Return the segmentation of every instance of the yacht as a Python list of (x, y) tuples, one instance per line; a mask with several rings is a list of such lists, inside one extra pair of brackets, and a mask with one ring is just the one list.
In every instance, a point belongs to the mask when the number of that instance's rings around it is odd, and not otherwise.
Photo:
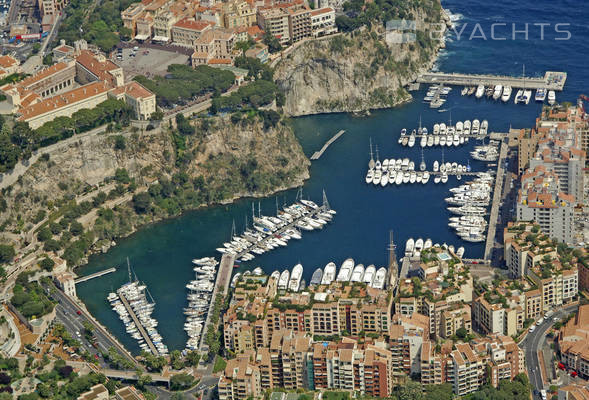
[(447, 183), (448, 179), (448, 175), (444, 174), (442, 174), (441, 179), (441, 183)]
[(445, 135), (447, 130), (446, 124), (445, 123), (441, 123), (439, 126), (439, 134), (441, 135)]
[(429, 237), (424, 243), (424, 245), (423, 250), (428, 249), (432, 247), (432, 241)]
[(385, 285), (385, 281), (387, 273), (387, 270), (383, 267), (381, 267), (376, 273), (374, 279), (374, 281), (371, 286), (377, 289), (384, 289)]
[(536, 90), (535, 99), (536, 102), (544, 102), (546, 98), (547, 94), (546, 89), (542, 88), (540, 88)]
[(514, 103), (516, 104), (520, 104), (518, 103), (523, 102), (523, 96), (524, 92), (521, 88), (520, 90), (518, 90), (514, 99)]
[(424, 246), (424, 242), (422, 238), (416, 239), (414, 251), (414, 255), (419, 255)]
[(436, 123), (433, 128), (433, 133), (434, 135), (438, 135), (440, 130), (440, 125)]
[(532, 91), (528, 89), (529, 90), (524, 90), (523, 98), (523, 102), (527, 105), (530, 102), (532, 94)]
[(428, 147), (432, 147), (434, 145), (435, 141), (435, 140), (433, 135), (429, 135), (427, 138), (427, 145)]
[(434, 183), (436, 184), (440, 183), (441, 179), (441, 176), (439, 175), (435, 175), (434, 179)]
[(503, 88), (502, 85), (496, 85), (494, 89), (493, 98), (494, 100), (498, 100), (502, 95)]
[(510, 98), (512, 93), (512, 89), (510, 86), (506, 86), (503, 90), (503, 93), (501, 99), (504, 102), (508, 102)]
[(472, 128), (471, 132), (473, 135), (477, 135), (479, 134), (480, 122), (478, 119), (474, 119), (472, 123)]
[(428, 182), (430, 178), (430, 175), (428, 171), (424, 171), (426, 172), (423, 172), (422, 181), (423, 184), (429, 183)]
[(416, 138), (414, 134), (411, 134), (410, 138), (409, 136), (408, 147), (412, 148), (410, 147), (412, 147), (416, 144), (415, 143)]
[(487, 120), (483, 120), (480, 126), (480, 130), (479, 134), (482, 135), (487, 135), (488, 127), (488, 122)]
[(464, 123), (463, 130), (463, 134), (465, 135), (469, 135), (471, 132), (471, 125), (472, 125), (470, 120), (466, 120)]
[(402, 171), (398, 171), (396, 177), (395, 184), (397, 185), (401, 185), (399, 184), (403, 183), (404, 175)]
[(372, 181), (373, 184), (375, 185), (379, 185), (382, 177), (382, 170), (378, 169), (377, 169), (374, 174)]
[(321, 282), (322, 285), (328, 285), (334, 281), (336, 274), (336, 267), (335, 263), (331, 262), (325, 266)]
[(456, 256), (459, 256), (457, 257), (462, 258), (464, 256), (465, 248), (463, 247), (459, 247), (456, 252)]
[(364, 266), (361, 264), (359, 264), (354, 267), (350, 280), (352, 282), (362, 282), (362, 281), (364, 274)]
[(461, 121), (459, 121), (456, 125), (456, 134), (461, 135), (463, 134), (464, 123)]
[(376, 272), (376, 269), (374, 265), (371, 265), (366, 268), (362, 281), (366, 284), (370, 286), (371, 286), (374, 280)]
[(346, 282), (350, 280), (354, 267), (354, 260), (350, 258), (347, 258), (343, 263), (337, 276), (336, 280), (342, 282)]
[(303, 269), (302, 265), (300, 263), (294, 266), (290, 276), (289, 284), (288, 285), (288, 289), (294, 292), (296, 292), (299, 290), (302, 277)]
[(425, 148), (427, 145), (427, 136), (425, 135), (424, 134), (421, 138), (420, 142), (420, 146), (423, 148)]
[(321, 283), (322, 278), (323, 274), (323, 270), (321, 268), (317, 268), (314, 272), (311, 279), (310, 284), (311, 285), (317, 285)]
[(485, 89), (484, 85), (478, 85), (477, 89), (476, 90), (475, 97), (478, 99), (482, 98), (485, 93)]
[(278, 283), (278, 289), (281, 290), (286, 290), (288, 285), (289, 281), (290, 272), (288, 270), (284, 270), (281, 274)]
[(550, 105), (554, 105), (556, 101), (555, 91), (554, 90), (550, 90), (548, 93), (548, 102)]
[(373, 169), (369, 169), (365, 180), (367, 184), (368, 184), (372, 183), (374, 176), (374, 171)]
[(409, 238), (406, 243), (405, 254), (407, 256), (409, 256), (414, 253), (413, 252), (415, 243), (413, 238)]
[(434, 138), (434, 145), (436, 146), (440, 144), (440, 137), (439, 135), (435, 135)]
[(438, 172), (439, 168), (439, 163), (436, 159), (436, 161), (434, 161), (433, 166), (433, 170), (434, 172)]
[(389, 180), (388, 177), (388, 170), (387, 170), (383, 172), (381, 177), (380, 184), (383, 187), (387, 185)]

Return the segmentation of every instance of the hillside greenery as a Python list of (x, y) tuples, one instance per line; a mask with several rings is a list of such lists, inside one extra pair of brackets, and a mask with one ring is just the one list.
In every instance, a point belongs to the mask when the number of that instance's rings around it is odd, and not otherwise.
[(90, 0), (71, 0), (65, 10), (65, 17), (59, 29), (58, 39), (62, 39), (71, 44), (75, 41), (81, 38), (107, 52), (111, 50), (118, 44), (121, 39), (128, 40), (131, 33), (128, 29), (123, 27), (121, 16), (121, 11), (125, 10), (129, 5), (135, 2), (134, 0), (102, 0), (97, 7), (97, 3)]
[(234, 83), (235, 77), (232, 72), (225, 70), (202, 65), (198, 66), (194, 69), (187, 65), (171, 64), (167, 68), (168, 74), (164, 77), (155, 76), (152, 80), (143, 76), (136, 76), (134, 79), (151, 91), (156, 94), (156, 98), (158, 105), (165, 107), (173, 107), (173, 104), (182, 104), (195, 98), (209, 93), (214, 94), (219, 94), (228, 90)]

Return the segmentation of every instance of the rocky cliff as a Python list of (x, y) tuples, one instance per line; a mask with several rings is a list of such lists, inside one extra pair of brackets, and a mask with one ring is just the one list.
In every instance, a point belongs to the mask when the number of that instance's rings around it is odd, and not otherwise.
[[(420, 73), (431, 68), (435, 61), (437, 52), (443, 45), (443, 40), (434, 40), (424, 31), (417, 31), (415, 41), (404, 43), (390, 43), (395, 40), (385, 40), (387, 35), (384, 28), (364, 29), (302, 43), (277, 64), (275, 80), (285, 95), (284, 113), (294, 116), (331, 112), (349, 112), (391, 107), (412, 98), (403, 87), (415, 80)], [(438, 28), (446, 23), (444, 15), (439, 14), (437, 19), (424, 13), (415, 11), (417, 26), (424, 26), (425, 21), (433, 20), (445, 21)]]
[[(58, 220), (61, 211), (71, 200), (92, 202), (98, 185), (107, 193), (120, 186), (121, 180), (115, 180), (116, 170), (124, 169), (138, 188), (146, 187), (158, 179), (173, 181), (177, 188), (182, 186), (173, 180), (179, 175), (188, 182), (198, 182), (191, 190), (191, 194), (199, 197), (185, 202), (178, 200), (180, 206), (174, 209), (174, 213), (204, 205), (229, 201), (242, 196), (262, 196), (280, 190), (301, 185), (308, 176), (308, 162), (291, 128), (281, 122), (272, 127), (257, 116), (240, 120), (217, 117), (193, 121), (196, 133), (184, 136), (168, 126), (145, 132), (131, 129), (124, 132), (95, 135), (81, 139), (71, 138), (68, 145), (38, 160), (14, 185), (2, 192), (7, 204), (5, 212), (0, 211), (0, 231), (18, 234), (28, 231), (46, 215)], [(129, 221), (134, 226), (173, 214), (163, 211), (156, 214)], [(123, 192), (109, 197), (115, 200), (122, 197)]]

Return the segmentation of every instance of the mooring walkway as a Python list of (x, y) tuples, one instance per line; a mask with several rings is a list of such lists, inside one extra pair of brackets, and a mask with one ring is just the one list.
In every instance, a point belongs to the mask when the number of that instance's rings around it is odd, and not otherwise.
[(345, 130), (340, 130), (339, 132), (335, 134), (332, 138), (327, 141), (321, 149), (313, 154), (310, 159), (315, 160), (319, 159), (331, 144), (336, 141), (339, 137), (345, 133)]

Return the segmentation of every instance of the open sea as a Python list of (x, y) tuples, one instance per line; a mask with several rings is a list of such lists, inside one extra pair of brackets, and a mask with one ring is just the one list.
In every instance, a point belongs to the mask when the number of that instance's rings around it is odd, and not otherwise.
[[(443, 199), (449, 195), (448, 189), (458, 184), (454, 176), (444, 185), (435, 183), (380, 187), (368, 186), (364, 181), (369, 159), (369, 139), (379, 150), (380, 158), (411, 158), (417, 167), (422, 159), (419, 143), (412, 149), (401, 147), (397, 142), (400, 130), (416, 128), (420, 120), (431, 131), (434, 123), (471, 119), (489, 120), (489, 131), (505, 132), (510, 128), (532, 127), (542, 105), (532, 102), (526, 106), (460, 96), (460, 87), (455, 87), (443, 108), (446, 112), (441, 113), (422, 103), (425, 91), (414, 92), (414, 102), (392, 110), (374, 111), (369, 118), (355, 118), (344, 113), (295, 118), (292, 125), (308, 157), (341, 128), (347, 130), (311, 167), (311, 177), (302, 188), (305, 197), (320, 202), (325, 189), (331, 207), (338, 212), (333, 221), (321, 231), (303, 232), (302, 241), (291, 240), (287, 247), (274, 250), (242, 266), (240, 270), (262, 267), (266, 272), (291, 268), (300, 261), (304, 267), (304, 278), (308, 282), (314, 270), (333, 260), (338, 266), (348, 257), (353, 257), (356, 263), (386, 265), (388, 257), (386, 248), (390, 229), (394, 231), (395, 242), (402, 253), (407, 238), (430, 238), (435, 242), (466, 247), (465, 258), (482, 257), (483, 244), (463, 243), (447, 225), (449, 214)], [(538, 0), (500, 0), (492, 2), (480, 0), (445, 0), (442, 5), (451, 13), (456, 32), (451, 32), (435, 67), (438, 71), (521, 75), (524, 64), (527, 76), (542, 76), (546, 70), (568, 72), (568, 79), (564, 91), (557, 94), (557, 100), (575, 102), (580, 93), (589, 93), (589, 9), (582, 2)], [(126, 334), (123, 325), (106, 301), (106, 295), (128, 280), (125, 260), (128, 256), (139, 279), (145, 282), (156, 303), (153, 315), (159, 322), (158, 330), (170, 349), (183, 349), (187, 338), (183, 330), (184, 316), (181, 309), (187, 305), (185, 286), (194, 276), (190, 259), (218, 255), (214, 249), (229, 239), (233, 220), (239, 233), (244, 227), (246, 214), (251, 222), (252, 199), (245, 199), (226, 206), (218, 206), (187, 213), (183, 216), (149, 226), (123, 240), (105, 254), (92, 256), (88, 265), (76, 272), (83, 276), (112, 266), (118, 267), (117, 272), (77, 285), (77, 293), (92, 313), (133, 352), (140, 351), (135, 341)], [(294, 202), (296, 189), (259, 201), (263, 215), (275, 213), (277, 204)], [(444, 149), (444, 160), (466, 164), (474, 143), (472, 139), (467, 145)], [(424, 158), (430, 171), (433, 161), (442, 159), (442, 149), (434, 147), (424, 149)], [(486, 163), (470, 160), (472, 170), (486, 170)], [(461, 183), (470, 180), (464, 176)]]

